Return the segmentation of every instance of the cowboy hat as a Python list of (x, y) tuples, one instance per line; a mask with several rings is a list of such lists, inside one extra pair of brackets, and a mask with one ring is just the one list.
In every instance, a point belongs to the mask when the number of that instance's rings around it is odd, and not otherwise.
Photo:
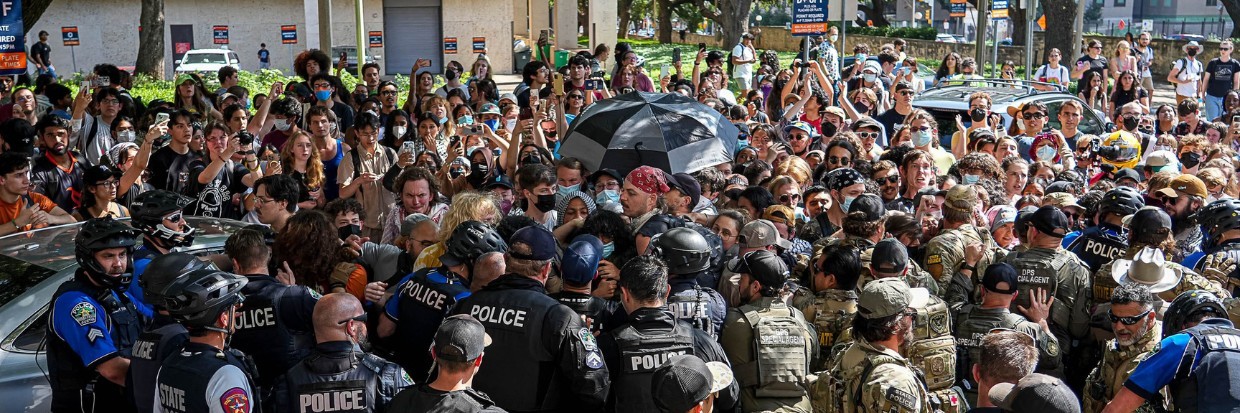
[(1183, 276), (1182, 267), (1167, 265), (1164, 254), (1156, 248), (1146, 247), (1140, 250), (1132, 260), (1122, 259), (1116, 259), (1112, 265), (1112, 276), (1116, 282), (1122, 285), (1132, 283), (1137, 283), (1147, 286), (1151, 293), (1161, 293), (1172, 289), (1179, 283)]

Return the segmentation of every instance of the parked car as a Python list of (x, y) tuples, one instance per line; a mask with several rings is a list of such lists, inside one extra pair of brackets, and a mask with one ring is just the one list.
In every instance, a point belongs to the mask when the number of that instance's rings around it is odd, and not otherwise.
[(940, 33), (936, 35), (936, 41), (942, 43), (958, 43), (957, 38), (953, 35), (944, 33)]
[(176, 66), (175, 72), (179, 74), (182, 73), (190, 73), (213, 74), (217, 73), (219, 69), (226, 66), (230, 66), (240, 70), (240, 67), (238, 55), (233, 51), (225, 49), (195, 49), (187, 52), (178, 60), (174, 62)]
[[(357, 59), (357, 49), (356, 45), (340, 45), (338, 46), (333, 46), (331, 52), (331, 57), (334, 65), (338, 63), (339, 57), (342, 52), (346, 54), (346, 71), (356, 74), (358, 66)], [(381, 56), (377, 55), (368, 54), (365, 59), (365, 63), (374, 63), (381, 60)]]
[[(1057, 114), (1064, 101), (1074, 100), (1080, 103), (1082, 107), (1088, 107), (1081, 99), (1065, 91), (1039, 91), (1033, 88), (1030, 83), (1020, 81), (984, 79), (942, 86), (927, 90), (915, 97), (912, 103), (914, 107), (928, 111), (937, 120), (941, 147), (950, 148), (952, 135), (957, 131), (956, 115), (968, 120), (968, 98), (972, 93), (980, 91), (987, 92), (992, 98), (992, 112), (1003, 115), (1003, 128), (1010, 126), (1012, 119), (1007, 113), (1007, 108), (1034, 101), (1046, 104), (1048, 115), (1047, 127), (1057, 129), (1061, 127)], [(1098, 110), (1086, 110), (1078, 127), (1083, 134), (1103, 135), (1108, 129), (1106, 117)]]
[[(47, 346), (46, 327), (51, 298), (59, 285), (71, 278), (78, 267), (74, 257), (74, 240), (81, 226), (80, 224), (58, 226), (0, 238), (0, 338), (0, 397), (9, 407), (0, 410), (30, 413), (44, 413), (50, 411), (51, 398), (46, 353)], [(240, 221), (186, 216), (187, 221), (198, 230), (193, 245), (181, 250), (199, 256), (222, 253), (224, 243), (231, 234), (247, 224)]]
[(1182, 33), (1180, 34), (1172, 34), (1162, 35), (1163, 39), (1168, 40), (1177, 40), (1192, 41), (1203, 42), (1207, 41), (1207, 38), (1201, 35), (1193, 34), (1186, 34)]
[[(917, 77), (925, 83), (925, 87), (928, 89), (932, 86), (935, 72), (923, 63), (919, 62), (917, 64), (918, 68)], [(855, 60), (855, 55), (847, 55), (843, 57), (841, 68), (841, 73), (846, 75), (842, 76), (846, 79), (850, 77), (846, 74), (851, 70)], [(878, 59), (877, 56), (868, 56), (866, 60), (878, 63)], [(897, 62), (897, 67), (899, 67), (901, 62)]]

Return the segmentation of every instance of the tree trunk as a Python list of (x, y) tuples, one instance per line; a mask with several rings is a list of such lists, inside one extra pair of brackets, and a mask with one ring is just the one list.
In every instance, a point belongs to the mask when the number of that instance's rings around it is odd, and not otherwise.
[(164, 15), (164, 0), (142, 0), (140, 22), (142, 28), (139, 38), (139, 51), (135, 69), (136, 73), (149, 75), (159, 79), (164, 77), (165, 44), (164, 37), (165, 20)]
[(657, 0), (656, 5), (656, 14), (657, 38), (660, 43), (667, 44), (672, 43), (672, 34), (673, 30), (671, 17), (672, 13), (672, 0)]
[[(890, 26), (890, 22), (886, 19), (885, 14), (887, 0), (871, 0), (869, 5), (862, 4), (858, 4), (858, 10), (864, 12), (866, 16), (866, 19), (873, 23), (874, 27), (883, 27)], [(862, 26), (866, 26), (868, 22), (858, 20), (857, 23)]]
[(1233, 23), (1233, 29), (1228, 38), (1235, 38), (1240, 37), (1240, 0), (1224, 0), (1220, 2), (1224, 7)]
[(749, 16), (752, 6), (753, 0), (731, 0), (729, 1), (720, 1), (716, 3), (719, 7), (719, 12), (716, 17), (712, 19), (716, 22), (724, 39), (723, 47), (729, 49), (740, 42), (741, 37), (748, 29)]
[(23, 13), (22, 18), (25, 32), (28, 33), (31, 29), (38, 21), (51, 4), (53, 0), (28, 0), (22, 3)]
[(631, 16), (634, 0), (618, 0), (618, 10), (619, 26), (617, 36), (618, 39), (626, 39), (628, 34), (628, 27), (631, 22)]
[[(1011, 28), (1011, 38), (1014, 46), (1023, 46), (1025, 37), (1026, 30), (1028, 29), (1026, 20), (1027, 16), (1025, 10), (1019, 8), (1018, 0), (1010, 0), (1010, 7), (1008, 10), (1009, 16), (1009, 24)], [(1084, 0), (1088, 2), (1093, 0)], [(997, 41), (1003, 39), (996, 39)]]
[[(1065, 27), (1073, 27), (1077, 14), (1077, 3), (1072, 0), (1040, 0), (1046, 15), (1046, 24), (1048, 28)], [(1048, 54), (1051, 48), (1057, 48), (1062, 52), (1065, 62), (1074, 62), (1077, 55), (1077, 48), (1073, 43), (1074, 32), (1070, 30), (1046, 30), (1044, 40), (1045, 54)]]

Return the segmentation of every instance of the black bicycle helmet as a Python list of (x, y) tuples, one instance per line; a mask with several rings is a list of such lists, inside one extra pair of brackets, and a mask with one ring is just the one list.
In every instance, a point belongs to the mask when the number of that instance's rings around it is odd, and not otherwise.
[(482, 222), (472, 220), (461, 223), (455, 228), (446, 243), (446, 250), (440, 258), (441, 263), (448, 266), (455, 266), (463, 264), (471, 264), (481, 255), (492, 252), (507, 252), (508, 246), (495, 230)]
[(177, 321), (189, 328), (198, 328), (227, 333), (229, 331), (214, 326), (215, 321), (222, 312), (241, 302), (243, 298), (240, 292), (247, 282), (245, 277), (213, 269), (201, 269), (192, 271), (184, 276), (176, 278), (165, 290), (164, 306)]
[(1212, 293), (1204, 290), (1190, 290), (1182, 293), (1173, 300), (1164, 313), (1162, 337), (1169, 337), (1187, 328), (1188, 320), (1194, 316), (1203, 312), (1213, 312), (1219, 317), (1227, 317), (1226, 309), (1222, 301)]
[(183, 232), (175, 232), (163, 225), (164, 217), (173, 212), (181, 210), (192, 202), (190, 198), (165, 190), (151, 190), (138, 195), (131, 205), (130, 210), (134, 226), (146, 234), (154, 237), (168, 244), (169, 247), (191, 245), (196, 229), (187, 225)]
[[(87, 221), (80, 227), (75, 239), (75, 258), (80, 268), (96, 281), (108, 288), (117, 291), (125, 291), (132, 279), (132, 253), (139, 234), (134, 228), (112, 218), (94, 218)], [(129, 259), (126, 272), (119, 276), (109, 276), (106, 269), (95, 259), (95, 253), (101, 250), (113, 248), (125, 248)]]
[(670, 229), (651, 240), (654, 253), (664, 259), (668, 266), (669, 274), (674, 275), (695, 274), (711, 267), (711, 249), (706, 239), (700, 234), (692, 229), (681, 227)]
[(1122, 217), (1133, 214), (1138, 210), (1145, 206), (1144, 198), (1135, 189), (1120, 186), (1110, 190), (1104, 194), (1098, 205), (1098, 211), (1100, 214), (1110, 212), (1118, 214)]
[(180, 252), (171, 252), (155, 258), (149, 263), (138, 282), (142, 289), (145, 302), (162, 308), (165, 298), (165, 293), (168, 287), (178, 279), (193, 271), (205, 269), (218, 270), (212, 263), (199, 259), (191, 254)]
[(1211, 240), (1215, 242), (1220, 241), (1223, 233), (1231, 230), (1240, 228), (1240, 199), (1229, 198), (1215, 201), (1207, 205), (1198, 211), (1195, 219), (1209, 235)]

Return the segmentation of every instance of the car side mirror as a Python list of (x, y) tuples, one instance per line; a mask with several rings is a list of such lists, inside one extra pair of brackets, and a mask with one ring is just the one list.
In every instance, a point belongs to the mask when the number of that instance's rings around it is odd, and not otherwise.
[(177, 59), (179, 60), (174, 60), (174, 64), (177, 65), (181, 64), (182, 60)]
[(1104, 129), (1108, 134), (1114, 132), (1118, 129), (1117, 128), (1116, 124), (1112, 122), (1106, 122)]

